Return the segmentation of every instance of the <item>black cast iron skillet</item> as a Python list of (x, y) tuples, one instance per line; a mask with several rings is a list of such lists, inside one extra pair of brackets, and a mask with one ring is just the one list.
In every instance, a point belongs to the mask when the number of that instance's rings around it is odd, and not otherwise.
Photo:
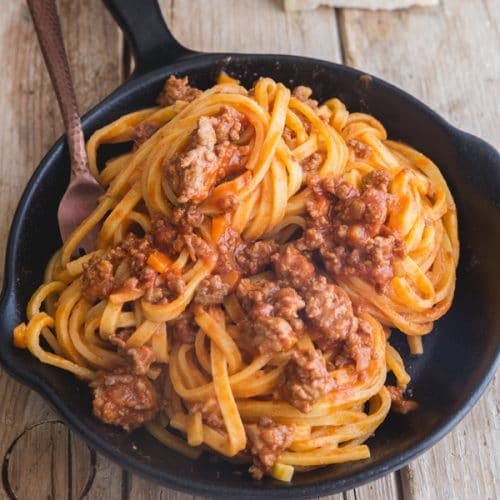
[(500, 345), (500, 157), (496, 150), (478, 138), (456, 129), (419, 101), (392, 85), (348, 67), (314, 59), (277, 55), (199, 54), (180, 46), (167, 30), (155, 0), (106, 0), (106, 4), (124, 31), (136, 57), (136, 70), (131, 78), (82, 119), (87, 138), (95, 130), (124, 114), (152, 104), (169, 74), (188, 75), (193, 84), (201, 88), (212, 86), (219, 71), (224, 70), (249, 86), (260, 75), (269, 76), (290, 86), (301, 84), (311, 86), (318, 100), (337, 95), (353, 111), (369, 112), (382, 121), (391, 137), (408, 143), (428, 156), (439, 165), (454, 195), (458, 210), (461, 246), (456, 295), (451, 311), (436, 323), (433, 333), (424, 339), (425, 353), (420, 357), (410, 357), (401, 334), (394, 333), (393, 337), (410, 371), (414, 398), (419, 402), (418, 410), (405, 416), (391, 415), (368, 442), (372, 455), (370, 459), (348, 464), (327, 467), (296, 475), (290, 486), (268, 478), (261, 482), (254, 481), (245, 473), (246, 466), (237, 466), (205, 456), (196, 461), (191, 461), (160, 445), (142, 430), (130, 435), (100, 422), (91, 415), (91, 397), (86, 385), (65, 372), (40, 363), (27, 352), (12, 347), (12, 328), (25, 317), (24, 310), (30, 296), (42, 279), (43, 270), (49, 258), (61, 244), (56, 219), (57, 206), (68, 181), (69, 159), (65, 141), (60, 139), (41, 162), (23, 194), (13, 221), (7, 250), (5, 280), (0, 305), (0, 360), (9, 373), (43, 395), (57, 410), (71, 427), (85, 438), (92, 447), (125, 467), (163, 485), (192, 493), (216, 497), (250, 497), (275, 498), (314, 497), (341, 491), (375, 479), (401, 467), (434, 444), (455, 426), (471, 408), (486, 388), (498, 365)]

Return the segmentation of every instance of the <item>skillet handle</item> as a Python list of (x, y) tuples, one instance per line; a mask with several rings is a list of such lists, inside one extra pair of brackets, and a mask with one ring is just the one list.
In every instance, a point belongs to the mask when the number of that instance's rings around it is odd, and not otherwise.
[(136, 65), (133, 76), (141, 75), (170, 63), (184, 56), (194, 52), (181, 45), (173, 36), (169, 30), (164, 20), (160, 9), (157, 0), (103, 0), (105, 5), (121, 28), (132, 50)]

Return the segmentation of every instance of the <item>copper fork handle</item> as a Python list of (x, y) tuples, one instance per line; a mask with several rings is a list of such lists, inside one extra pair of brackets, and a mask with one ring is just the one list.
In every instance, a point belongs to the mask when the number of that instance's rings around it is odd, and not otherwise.
[(70, 152), (72, 176), (89, 174), (88, 164), (82, 127), (79, 115), (67, 57), (65, 49), (55, 0), (27, 0), (28, 5), (33, 19), (38, 39), (44, 58), (57, 98), (64, 123)]

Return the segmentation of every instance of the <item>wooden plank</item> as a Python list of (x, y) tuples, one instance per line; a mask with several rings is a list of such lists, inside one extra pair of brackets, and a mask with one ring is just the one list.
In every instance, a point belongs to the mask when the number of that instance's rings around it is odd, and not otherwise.
[(382, 499), (387, 500), (400, 498), (400, 495), (397, 474), (390, 474), (382, 478), (350, 491), (346, 492), (344, 500), (369, 500)]
[[(61, 424), (56, 422), (58, 418), (42, 398), (13, 380), (0, 369), (0, 393), (2, 397), (0, 408), (0, 459), (9, 466), (6, 481), (19, 500), (31, 499), (36, 491), (37, 497), (58, 499), (77, 498), (87, 490), (89, 497), (104, 498), (103, 491), (115, 498), (121, 494), (121, 472), (119, 468), (94, 455), (82, 441)], [(24, 2), (10, 1), (2, 2), (2, 15), (0, 19), (0, 44), (4, 77), (0, 101), (4, 125), (0, 129), (0, 149), (2, 153), (0, 164), (0, 262), (4, 260), (6, 239), (12, 216), (21, 193), (33, 170), (47, 150), (62, 132), (62, 124), (56, 102), (38, 46), (28, 10)], [(115, 24), (102, 7), (100, 0), (81, 2), (63, 0), (58, 3), (66, 42), (81, 110), (85, 110), (105, 96), (120, 82), (120, 36)], [(0, 487), (0, 498), (7, 498), (5, 489)], [(6, 458), (7, 449), (11, 448), (12, 453)]]
[[(94, 468), (94, 476), (88, 490), (85, 494), (85, 498), (89, 500), (99, 500), (103, 499), (116, 500), (121, 499), (125, 500), (123, 493), (127, 485), (127, 473), (120, 468), (117, 464), (96, 453), (96, 462)], [(74, 461), (78, 459), (78, 455), (75, 455)]]
[(130, 487), (129, 492), (129, 498), (135, 500), (193, 500), (198, 499), (202, 500), (202, 497), (195, 497), (191, 495), (174, 491), (166, 488), (161, 487), (144, 479), (144, 478), (131, 474), (129, 477), (129, 483)]
[[(395, 83), (421, 99), (457, 126), (480, 136), (498, 146), (500, 142), (500, 131), (497, 126), (500, 115), (500, 60), (498, 56), (500, 15), (500, 3), (493, 0), (444, 0), (439, 7), (406, 10), (393, 13), (344, 10), (340, 12), (340, 26), (346, 63)], [(496, 498), (500, 496), (498, 473), (500, 469), (500, 434), (498, 428), (498, 403), (500, 386), (497, 380), (470, 415), (446, 438), (427, 453), (402, 471), (401, 476), (404, 497), (415, 499), (436, 499), (459, 498), (463, 499)]]
[(340, 26), (346, 63), (383, 78), (403, 88), (428, 104), (455, 125), (478, 135), (498, 146), (500, 142), (498, 125), (500, 88), (498, 82), (500, 71), (500, 59), (498, 51), (500, 44), (500, 3), (495, 0), (444, 0), (437, 7), (415, 8), (393, 12), (375, 12), (345, 9), (340, 12)]
[(36, 424), (25, 429), (9, 450), (8, 458), (4, 465), (4, 469), (7, 473), (4, 484), (16, 498), (27, 498), (33, 494), (33, 483), (25, 480), (28, 477), (36, 478), (37, 491), (39, 498), (62, 498), (66, 497), (71, 500), (81, 498), (84, 493), (89, 490), (93, 481), (95, 472), (95, 454), (60, 421), (49, 420)]
[(162, 11), (173, 33), (181, 43), (195, 50), (207, 52), (237, 52), (289, 54), (310, 56), (339, 62), (341, 57), (335, 10), (324, 8), (309, 12), (285, 12), (278, 1), (268, 0), (259, 0), (257, 15), (255, 2), (239, 2), (232, 0), (220, 0), (209, 2), (202, 0), (193, 0), (189, 2), (168, 0), (160, 0)]

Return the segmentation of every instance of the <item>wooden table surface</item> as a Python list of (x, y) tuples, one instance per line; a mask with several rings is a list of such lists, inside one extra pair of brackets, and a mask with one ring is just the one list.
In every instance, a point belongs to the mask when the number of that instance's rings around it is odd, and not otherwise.
[[(197, 50), (286, 53), (310, 56), (347, 64), (377, 75), (405, 89), (422, 100), (457, 126), (480, 136), (498, 147), (500, 142), (500, 0), (441, 0), (440, 6), (391, 12), (376, 12), (327, 8), (301, 13), (284, 13), (280, 0), (239, 1), (235, 0), (160, 0), (163, 13), (175, 36), (185, 45)], [(127, 472), (92, 451), (60, 421), (58, 416), (40, 396), (13, 380), (0, 369), (0, 455), (3, 485), (0, 489), (0, 498), (43, 499), (185, 499), (193, 497), (165, 489)], [(0, 92), (0, 110), (4, 120), (0, 130), (0, 261), (3, 262), (8, 229), (22, 189), (44, 154), (62, 132), (62, 122), (35, 37), (28, 9), (22, 0), (3, 0), (0, 21), (0, 51), (2, 58), (2, 84)], [(471, 412), (446, 438), (402, 470), (365, 486), (328, 499), (500, 499), (500, 384), (497, 379)], [(59, 0), (59, 9), (81, 110), (85, 111), (105, 97), (126, 77), (130, 66), (121, 33), (99, 0)]]

